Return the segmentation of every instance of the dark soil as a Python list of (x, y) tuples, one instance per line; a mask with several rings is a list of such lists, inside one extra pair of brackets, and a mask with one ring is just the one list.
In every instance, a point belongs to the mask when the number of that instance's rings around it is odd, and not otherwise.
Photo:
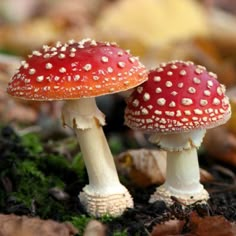
[[(79, 202), (77, 195), (87, 181), (86, 172), (82, 178), (78, 177), (76, 170), (61, 163), (53, 165), (53, 158), (48, 153), (44, 153), (39, 150), (36, 161), (34, 159), (35, 154), (29, 147), (25, 147), (20, 137), (9, 127), (5, 127), (0, 130), (0, 211), (3, 213), (14, 213), (20, 215), (36, 215), (42, 218), (49, 218), (60, 221), (69, 220), (68, 215), (77, 216), (86, 214)], [(204, 154), (200, 158), (200, 162), (215, 178), (214, 182), (208, 183), (205, 186), (211, 195), (211, 197), (207, 204), (198, 203), (188, 207), (181, 205), (177, 199), (173, 198), (174, 203), (171, 207), (167, 207), (164, 202), (159, 201), (152, 204), (148, 203), (149, 195), (154, 192), (156, 186), (151, 186), (147, 188), (139, 188), (130, 184), (127, 182), (130, 191), (134, 199), (135, 205), (134, 209), (128, 209), (121, 217), (107, 221), (107, 235), (113, 235), (113, 232), (120, 231), (126, 231), (128, 235), (147, 235), (156, 224), (175, 218), (186, 221), (182, 234), (190, 231), (188, 223), (191, 212), (196, 212), (200, 217), (208, 216), (221, 215), (231, 222), (236, 221), (236, 182), (234, 177), (233, 170), (221, 163), (215, 163), (214, 161), (206, 162)], [(65, 199), (60, 199), (54, 194), (50, 194), (47, 188), (56, 184), (52, 180), (39, 187), (39, 192), (47, 196), (36, 199), (32, 192), (26, 196), (31, 198), (29, 205), (22, 197), (17, 195), (19, 187), (23, 183), (18, 179), (26, 177), (16, 169), (21, 167), (21, 161), (28, 159), (38, 163), (37, 169), (41, 172), (34, 172), (33, 168), (28, 178), (33, 180), (26, 183), (29, 185), (32, 184), (32, 188), (35, 188), (35, 182), (39, 173), (46, 173), (46, 177), (56, 176), (65, 183), (64, 190), (70, 197)], [(41, 164), (43, 159), (46, 164)], [(35, 190), (35, 194), (40, 193)]]

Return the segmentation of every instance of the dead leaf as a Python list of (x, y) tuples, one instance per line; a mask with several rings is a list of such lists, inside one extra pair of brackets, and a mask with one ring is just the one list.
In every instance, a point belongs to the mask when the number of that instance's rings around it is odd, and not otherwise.
[[(154, 150), (148, 149), (132, 149), (134, 150), (129, 150), (118, 155), (116, 159), (117, 170), (127, 177), (138, 186), (146, 187), (146, 186), (154, 184), (160, 184), (164, 183), (166, 174), (166, 152), (158, 149)], [(201, 182), (213, 181), (213, 176), (208, 172), (206, 170), (200, 169)]]
[(38, 218), (32, 218), (24, 216), (8, 215), (6, 215), (0, 214), (0, 235), (3, 236), (58, 236), (72, 236), (77, 234), (78, 232), (71, 224), (67, 223), (59, 223), (55, 221), (51, 220), (42, 220)]
[(106, 236), (106, 227), (100, 222), (96, 220), (91, 220), (87, 225), (84, 232), (83, 236)]
[(179, 236), (183, 235), (181, 233), (183, 229), (185, 222), (180, 220), (170, 220), (163, 223), (164, 224), (159, 224), (154, 227), (152, 231), (151, 236), (169, 236), (176, 235), (174, 236)]
[(115, 1), (115, 2), (103, 10), (98, 19), (95, 27), (98, 37), (107, 40), (114, 40), (124, 47), (131, 49), (135, 53), (136, 53), (142, 57), (144, 52), (149, 52), (151, 48), (164, 45), (177, 40), (180, 40), (192, 37), (196, 35), (208, 35), (207, 22), (207, 17), (201, 5), (192, 0), (184, 0), (180, 1), (170, 0), (134, 0), (136, 1), (125, 0)]
[(190, 221), (191, 235), (200, 236), (208, 236), (212, 235), (217, 236), (235, 236), (236, 234), (236, 226), (227, 220), (222, 216), (207, 216), (203, 218), (196, 215), (197, 214), (192, 214), (190, 217)]

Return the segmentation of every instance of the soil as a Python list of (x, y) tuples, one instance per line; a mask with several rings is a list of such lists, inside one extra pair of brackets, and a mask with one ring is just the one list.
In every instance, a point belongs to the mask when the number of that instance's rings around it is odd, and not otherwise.
[[(134, 199), (135, 205), (134, 209), (128, 209), (121, 217), (107, 221), (107, 235), (113, 235), (113, 232), (126, 230), (127, 235), (147, 235), (156, 224), (175, 218), (182, 220), (186, 222), (183, 228), (182, 234), (189, 232), (191, 230), (188, 223), (191, 212), (195, 212), (200, 216), (210, 216), (221, 215), (231, 222), (236, 222), (236, 183), (232, 168), (221, 163), (217, 163), (211, 159), (207, 158), (203, 154), (200, 158), (200, 164), (215, 177), (215, 181), (204, 185), (209, 192), (211, 197), (207, 204), (198, 203), (188, 207), (181, 205), (177, 199), (173, 198), (174, 203), (171, 207), (167, 207), (164, 202), (159, 201), (149, 205), (148, 201), (150, 194), (154, 192), (156, 186), (151, 186), (147, 188), (139, 188), (130, 184), (128, 181), (126, 184)], [(44, 209), (45, 205), (49, 204), (49, 202), (39, 202), (33, 207), (28, 207), (21, 202), (17, 201), (11, 193), (17, 190), (17, 182), (12, 172), (14, 165), (14, 158), (21, 159), (25, 159), (32, 154), (23, 145), (21, 139), (14, 131), (11, 127), (7, 126), (2, 128), (0, 134), (0, 171), (1, 175), (0, 208), (1, 212), (6, 213), (14, 213), (20, 215), (37, 215), (43, 218), (49, 218), (60, 221), (66, 219), (59, 216), (59, 212), (49, 212), (46, 216), (41, 214), (40, 208)], [(67, 213), (74, 215), (86, 214), (77, 197), (78, 193), (87, 182), (86, 173), (83, 179), (78, 180), (78, 177), (73, 170), (67, 169), (55, 169), (54, 173), (62, 178), (65, 183), (65, 192), (71, 197), (66, 200), (66, 204), (62, 203), (66, 206)], [(45, 167), (44, 171), (53, 171), (49, 167)], [(55, 194), (50, 196), (55, 199)], [(62, 200), (56, 199), (57, 203)], [(10, 169), (12, 171), (6, 171)]]

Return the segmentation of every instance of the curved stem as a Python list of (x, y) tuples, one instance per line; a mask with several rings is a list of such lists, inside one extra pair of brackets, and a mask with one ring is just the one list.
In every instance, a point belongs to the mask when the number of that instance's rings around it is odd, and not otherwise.
[(62, 113), (62, 117), (64, 124), (74, 129), (78, 139), (81, 149), (88, 174), (89, 178), (89, 185), (86, 186), (84, 190), (85, 190), (92, 195), (95, 194), (100, 194), (100, 195), (116, 193), (119, 192), (124, 191), (124, 186), (120, 184), (114, 161), (113, 157), (110, 150), (101, 125), (105, 124), (104, 116), (97, 107), (96, 102), (94, 98), (82, 98), (84, 99), (67, 101), (64, 106)]

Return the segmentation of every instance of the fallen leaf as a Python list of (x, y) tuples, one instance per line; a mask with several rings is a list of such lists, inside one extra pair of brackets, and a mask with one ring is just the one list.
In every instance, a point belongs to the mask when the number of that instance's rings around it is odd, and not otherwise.
[(181, 233), (183, 229), (185, 222), (180, 220), (170, 220), (163, 223), (164, 224), (159, 224), (154, 227), (151, 233), (151, 236), (169, 236), (173, 235), (178, 236), (179, 234), (179, 236), (183, 235)]
[(0, 214), (0, 235), (3, 236), (58, 236), (72, 236), (77, 234), (78, 232), (71, 224), (67, 223), (59, 223), (55, 221), (51, 220), (42, 220), (38, 218), (32, 218), (24, 216), (10, 215), (6, 215)]
[(134, 0), (136, 1), (125, 0), (115, 1), (115, 2), (106, 8), (103, 11), (97, 21), (95, 29), (99, 38), (103, 38), (107, 40), (114, 40), (124, 47), (131, 49), (135, 53), (141, 56), (146, 52), (153, 48), (153, 47), (162, 46), (171, 42), (192, 37), (196, 35), (208, 35), (207, 22), (207, 17), (202, 6), (195, 1), (191, 0), (184, 0), (180, 1), (170, 0)]
[[(118, 171), (128, 178), (137, 185), (144, 187), (154, 184), (160, 184), (164, 183), (166, 174), (166, 152), (158, 149), (154, 150), (150, 149), (132, 149), (134, 150), (129, 150), (122, 153), (118, 155), (116, 159), (116, 163)], [(214, 179), (212, 175), (208, 172), (206, 170), (200, 169), (200, 173), (201, 181), (202, 182), (212, 181)]]
[(192, 213), (190, 217), (190, 224), (191, 234), (189, 235), (202, 236), (208, 236), (212, 235), (217, 236), (235, 236), (236, 234), (236, 225), (232, 223), (227, 220), (222, 216), (212, 216), (200, 217), (196, 214)]
[(106, 236), (106, 227), (100, 222), (96, 220), (91, 220), (87, 225), (84, 232), (83, 236)]

